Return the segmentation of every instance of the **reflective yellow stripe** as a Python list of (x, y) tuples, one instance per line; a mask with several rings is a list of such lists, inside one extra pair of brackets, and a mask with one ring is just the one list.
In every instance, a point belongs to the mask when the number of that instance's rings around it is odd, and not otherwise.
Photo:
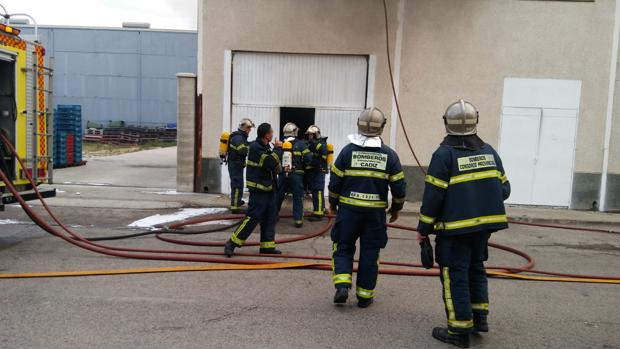
[(246, 162), (247, 166), (254, 167), (260, 167), (260, 164), (250, 160), (247, 160)]
[(246, 241), (239, 238), (238, 239), (238, 234), (243, 230), (251, 218), (249, 216), (245, 218), (241, 224), (234, 232), (231, 236), (230, 240), (234, 243), (239, 246), (244, 245), (242, 244)]
[(347, 169), (349, 170), (345, 170), (344, 176), (357, 177), (366, 177), (387, 180), (390, 176), (386, 173), (376, 171), (366, 170), (351, 170)]
[(323, 214), (324, 209), (323, 208), (323, 192), (319, 190), (317, 194), (318, 196), (318, 204), (317, 211), (320, 213), (318, 214)]
[(486, 179), (496, 178), (501, 179), (501, 173), (496, 170), (489, 170), (485, 171), (476, 172), (455, 176), (450, 178), (449, 184), (451, 185), (466, 182), (479, 180)]
[(318, 150), (322, 147), (322, 143), (318, 143), (316, 147), (316, 150)]
[(404, 198), (399, 198), (393, 197), (392, 202), (393, 200), (393, 204), (394, 203), (400, 204), (405, 202), (406, 200), (406, 198), (402, 197)]
[(350, 274), (336, 274), (332, 276), (333, 283), (336, 285), (336, 284), (340, 284), (344, 283), (351, 284), (352, 282), (352, 275)]
[(333, 243), (332, 254), (331, 262), (332, 268), (332, 274), (336, 273), (335, 272), (335, 266), (334, 255), (337, 250), (337, 248), (338, 244), (335, 242)]
[(425, 182), (433, 185), (443, 189), (447, 189), (448, 187), (448, 183), (442, 180), (437, 178), (430, 175), (427, 175), (425, 178)]
[(472, 309), (475, 310), (481, 310), (488, 311), (489, 309), (489, 304), (487, 303), (472, 303)]
[(239, 208), (238, 204), (239, 200), (239, 195), (240, 189), (236, 189), (238, 188), (234, 189), (234, 200), (233, 198), (234, 203), (235, 204), (231, 205), (231, 209), (237, 209)]
[(359, 287), (357, 287), (356, 290), (356, 294), (357, 296), (362, 298), (369, 299), (374, 297), (374, 290), (370, 290)]
[(339, 177), (343, 177), (344, 175), (343, 171), (339, 169), (334, 165), (333, 165), (331, 169), (331, 172)]
[(305, 149), (300, 153), (304, 155), (311, 152), (310, 151), (310, 150), (306, 148), (307, 149)]
[(301, 156), (302, 154), (303, 153), (299, 151), (295, 151), (294, 150), (293, 155), (297, 156)]
[(244, 149), (244, 148), (248, 148), (248, 146), (244, 144), (240, 144), (239, 146), (235, 146), (231, 144), (230, 143), (229, 147), (234, 150), (238, 151)]
[(270, 191), (272, 190), (272, 186), (270, 184), (269, 186), (265, 186), (261, 184), (246, 180), (246, 184), (248, 188), (254, 188), (265, 191)]
[(428, 224), (432, 224), (435, 222), (436, 218), (427, 216), (420, 213), (419, 215), (419, 219), (420, 221)]
[(405, 178), (405, 175), (402, 171), (398, 173), (389, 177), (389, 181), (391, 182), (395, 182), (401, 180)]
[(260, 242), (260, 248), (265, 249), (271, 249), (276, 247), (276, 245), (275, 241), (268, 241), (264, 242)]
[(459, 328), (469, 328), (473, 327), (473, 320), (468, 320), (464, 321), (456, 320), (456, 316), (453, 302), (451, 293), (450, 282), (449, 269), (450, 268), (446, 267), (442, 269), (444, 292), (444, 299), (448, 315), (448, 325), (452, 327)]
[(336, 199), (340, 197), (340, 194), (335, 193), (331, 191), (329, 191), (329, 196), (333, 198), (337, 198)]
[(371, 201), (355, 199), (347, 197), (340, 197), (339, 202), (342, 204), (346, 204), (354, 206), (372, 208), (387, 208), (387, 205), (388, 206), (386, 201)]
[(499, 215), (483, 216), (470, 219), (456, 221), (450, 222), (439, 222), (435, 224), (435, 230), (451, 230), (472, 227), (485, 224), (498, 223), (507, 223), (507, 217), (504, 213), (503, 215)]
[(507, 176), (505, 174), (503, 175), (502, 175), (498, 178), (501, 180), (502, 184), (508, 182)]

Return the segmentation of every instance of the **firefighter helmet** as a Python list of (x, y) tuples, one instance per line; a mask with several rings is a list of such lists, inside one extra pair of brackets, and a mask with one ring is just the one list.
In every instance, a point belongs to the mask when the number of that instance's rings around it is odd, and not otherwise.
[(291, 122), (288, 122), (283, 128), (283, 133), (285, 137), (297, 137), (299, 129), (297, 125)]
[(479, 113), (475, 106), (468, 102), (461, 99), (448, 107), (443, 117), (446, 131), (449, 135), (472, 135), (477, 133), (477, 126), (479, 117)]
[(373, 137), (380, 136), (382, 133), (387, 120), (383, 112), (379, 109), (375, 107), (367, 109), (363, 111), (358, 118), (357, 124), (359, 133), (365, 136)]
[(321, 137), (320, 129), (316, 125), (313, 125), (309, 126), (305, 133), (309, 136), (313, 136), (314, 139), (320, 139)]
[(244, 118), (240, 121), (239, 126), (239, 130), (249, 133), (251, 130), (251, 129), (255, 127), (255, 125), (251, 119), (247, 118)]

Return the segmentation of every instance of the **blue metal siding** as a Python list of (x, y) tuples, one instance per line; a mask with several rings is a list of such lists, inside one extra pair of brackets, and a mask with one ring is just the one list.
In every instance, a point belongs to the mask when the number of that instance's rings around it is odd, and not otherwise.
[[(196, 73), (197, 32), (171, 32), (148, 30), (136, 30), (42, 27), (39, 31), (39, 36), (47, 51), (47, 57), (55, 57), (54, 92), (54, 104), (82, 104), (82, 119), (84, 124), (89, 121), (125, 120), (128, 124), (176, 123), (176, 73), (183, 72)], [(32, 28), (24, 27), (23, 35), (32, 34)]]

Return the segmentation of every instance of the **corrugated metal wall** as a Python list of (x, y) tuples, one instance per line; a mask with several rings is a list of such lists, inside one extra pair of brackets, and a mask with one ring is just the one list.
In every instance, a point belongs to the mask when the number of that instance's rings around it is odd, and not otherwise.
[[(360, 56), (235, 52), (233, 56), (232, 83), (232, 106), (231, 121), (228, 127), (233, 130), (241, 119), (247, 117), (252, 119), (257, 125), (263, 122), (270, 122), (275, 129), (280, 129), (280, 107), (315, 107), (315, 123), (321, 128), (323, 136), (329, 137), (328, 141), (335, 146), (336, 155), (348, 143), (347, 136), (356, 131), (356, 118), (365, 107), (367, 86), (368, 56)], [(223, 173), (222, 188), (224, 192), (229, 192), (228, 175)], [(249, 138), (255, 138), (255, 132)]]
[[(90, 121), (123, 120), (131, 124), (158, 124), (176, 122), (176, 73), (183, 72), (196, 73), (197, 32), (172, 31), (44, 27), (39, 29), (39, 36), (47, 51), (47, 57), (55, 58), (54, 95), (55, 104), (82, 104), (83, 122)], [(25, 27), (22, 34), (27, 36), (32, 33), (32, 29)]]

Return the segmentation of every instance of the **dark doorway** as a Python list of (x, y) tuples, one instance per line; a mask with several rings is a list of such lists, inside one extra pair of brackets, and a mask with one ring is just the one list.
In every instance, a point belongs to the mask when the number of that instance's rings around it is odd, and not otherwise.
[[(15, 146), (16, 116), (17, 114), (15, 90), (15, 64), (14, 60), (0, 57), (0, 130), (5, 132), (14, 147)], [(11, 180), (15, 179), (15, 161), (3, 144), (0, 148), (0, 168), (5, 171)]]
[(295, 123), (299, 128), (299, 136), (303, 137), (307, 128), (315, 123), (315, 108), (283, 107), (280, 107), (280, 128), (279, 132), (280, 138), (278, 139), (284, 139), (282, 129), (286, 123), (291, 122)]

